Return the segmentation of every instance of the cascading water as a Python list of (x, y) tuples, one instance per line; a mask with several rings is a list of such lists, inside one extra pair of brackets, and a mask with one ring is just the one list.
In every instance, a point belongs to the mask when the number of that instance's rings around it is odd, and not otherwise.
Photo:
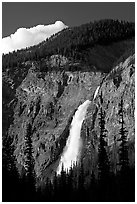
[(93, 101), (95, 99), (98, 93), (100, 86), (98, 86), (94, 94)]
[(57, 174), (60, 174), (62, 168), (62, 164), (65, 170), (69, 170), (71, 166), (71, 164), (77, 163), (79, 159), (82, 142), (80, 136), (81, 129), (83, 120), (84, 120), (86, 113), (88, 107), (91, 102), (92, 101), (86, 100), (83, 104), (78, 107), (78, 109), (73, 117), (73, 119), (71, 125), (70, 133), (66, 143), (66, 145), (63, 151), (59, 165), (57, 170)]

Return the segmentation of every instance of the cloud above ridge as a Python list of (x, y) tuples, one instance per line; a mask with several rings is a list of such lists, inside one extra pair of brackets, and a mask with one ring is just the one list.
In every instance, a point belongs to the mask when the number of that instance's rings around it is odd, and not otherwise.
[(2, 53), (6, 54), (7, 53), (11, 52), (15, 50), (24, 48), (35, 45), (45, 40), (51, 36), (52, 35), (62, 30), (67, 27), (64, 23), (60, 21), (56, 21), (54, 24), (46, 25), (38, 25), (34, 27), (28, 28), (20, 28), (13, 34), (12, 34), (9, 36), (2, 39)]

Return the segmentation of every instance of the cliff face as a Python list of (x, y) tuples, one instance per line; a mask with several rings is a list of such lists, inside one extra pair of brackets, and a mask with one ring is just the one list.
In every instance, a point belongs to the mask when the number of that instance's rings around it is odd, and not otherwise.
[[(116, 142), (119, 138), (120, 123), (119, 122), (120, 118), (118, 113), (119, 109), (119, 105), (122, 95), (124, 102), (124, 120), (130, 146), (129, 153), (131, 165), (134, 165), (134, 111), (135, 107), (134, 103), (135, 91), (134, 81), (135, 77), (134, 68), (134, 55), (128, 58), (125, 62), (121, 63), (106, 76), (102, 83), (104, 75), (99, 72), (77, 71), (73, 72), (71, 71), (61, 71), (39, 72), (38, 64), (33, 64), (26, 77), (16, 91), (17, 104), (14, 110), (14, 121), (10, 128), (9, 133), (14, 139), (13, 143), (15, 147), (14, 153), (16, 157), (19, 171), (22, 172), (25, 167), (25, 137), (27, 134), (31, 135), (33, 150), (33, 154), (35, 166), (35, 170), (37, 177), (44, 177), (45, 173), (51, 174), (48, 169), (54, 164), (58, 165), (57, 162), (61, 154), (66, 143), (72, 118), (79, 105), (83, 103), (86, 99), (92, 101), (92, 102), (88, 109), (87, 116), (83, 124), (81, 132), (81, 136), (83, 140), (83, 145), (82, 156), (86, 165), (95, 169), (96, 164), (99, 133), (99, 112), (101, 106), (105, 111), (106, 131), (107, 129), (108, 141), (111, 152), (110, 156), (112, 159), (114, 167), (117, 161), (113, 161), (113, 157), (115, 153), (114, 144), (116, 149), (120, 143)], [(92, 99), (98, 86), (101, 86), (95, 99), (95, 100)], [(101, 104), (99, 97), (102, 91), (103, 103)], [(90, 160), (90, 165), (87, 164)], [(57, 167), (51, 167), (54, 169)]]
[[(108, 137), (108, 142), (110, 150), (110, 156), (112, 163), (113, 170), (115, 169), (119, 160), (118, 155), (118, 148), (120, 143), (119, 138), (120, 140), (120, 128), (121, 126), (120, 121), (121, 119), (119, 115), (120, 106), (121, 98), (123, 99), (124, 124), (125, 129), (126, 127), (129, 149), (129, 161), (131, 166), (134, 165), (134, 151), (135, 129), (135, 119), (134, 115), (135, 109), (135, 55), (128, 57), (123, 63), (121, 63), (117, 66), (107, 75), (102, 84), (95, 99), (91, 105), (88, 110), (87, 118), (83, 124), (83, 129), (82, 127), (81, 135), (83, 138), (84, 143), (83, 152), (83, 157), (86, 163), (89, 158), (92, 164), (91, 166), (94, 166), (96, 161), (98, 143), (97, 143), (100, 133), (99, 124), (99, 120), (100, 106), (105, 112), (105, 122), (106, 134)], [(102, 93), (103, 102), (101, 103), (99, 95)], [(85, 155), (89, 155), (87, 160)], [(90, 155), (92, 151), (92, 156)]]
[(48, 72), (43, 75), (38, 71), (38, 65), (33, 65), (28, 74), (16, 91), (16, 96), (18, 101), (16, 107), (14, 111), (14, 123), (11, 127), (9, 133), (9, 134), (14, 136), (15, 153), (17, 160), (19, 169), (22, 170), (22, 168), (25, 164), (24, 152), (25, 150), (25, 137), (27, 134), (31, 134), (31, 136), (34, 154), (33, 154), (35, 162), (35, 170), (38, 177), (43, 170), (53, 162), (57, 160), (62, 151), (64, 147), (69, 133), (69, 129), (72, 118), (76, 110), (81, 103), (88, 99), (92, 100), (94, 92), (101, 81), (102, 75), (101, 73), (85, 72), (75, 71), (77, 72), (61, 71), (55, 72), (57, 71)]

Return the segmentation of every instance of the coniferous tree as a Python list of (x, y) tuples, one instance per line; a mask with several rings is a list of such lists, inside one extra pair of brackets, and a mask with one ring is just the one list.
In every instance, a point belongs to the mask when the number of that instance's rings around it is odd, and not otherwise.
[(58, 198), (59, 191), (58, 193), (59, 189), (59, 186), (57, 173), (55, 172), (53, 180), (53, 196), (54, 196), (53, 200), (56, 201), (57, 201), (59, 197)]
[(46, 185), (44, 195), (45, 193), (44, 198), (43, 202), (44, 201), (46, 201), (44, 200), (49, 201), (53, 201), (53, 186), (51, 180), (47, 177), (46, 181)]
[[(35, 194), (35, 177), (34, 166), (33, 151), (31, 135), (31, 125), (29, 124), (28, 123), (27, 130), (24, 140), (25, 138), (25, 148), (24, 152), (25, 160), (25, 174), (23, 178), (23, 182), (26, 188), (26, 192), (28, 196), (28, 199), (33, 200), (34, 200)], [(27, 198), (26, 199), (27, 201)]]
[(98, 193), (97, 189), (95, 175), (93, 171), (92, 172), (90, 175), (90, 182), (87, 192), (88, 190), (88, 200), (86, 201), (98, 201), (96, 200), (97, 198), (97, 191)]
[(106, 179), (109, 173), (109, 162), (107, 152), (107, 139), (105, 125), (105, 112), (103, 111), (102, 104), (103, 101), (102, 92), (100, 98), (101, 102), (100, 115), (99, 121), (100, 131), (99, 143), (98, 152), (98, 164), (99, 176), (99, 180), (103, 181), (104, 180)]
[(79, 168), (78, 183), (78, 192), (80, 201), (82, 201), (84, 196), (85, 191), (84, 184), (84, 167), (83, 162), (82, 160)]
[(114, 141), (112, 151), (112, 156), (113, 164), (113, 168), (112, 170), (116, 176), (117, 173), (117, 169), (118, 157), (118, 152), (117, 148), (118, 150), (117, 144), (117, 140), (115, 134), (114, 136)]
[(104, 198), (105, 200), (107, 195), (107, 194), (109, 178), (109, 161), (107, 153), (107, 139), (105, 125), (105, 112), (104, 112), (102, 107), (103, 99), (102, 94), (101, 92), (100, 99), (101, 103), (100, 114), (99, 122), (100, 130), (99, 144), (98, 149), (98, 182), (99, 184), (100, 198), (102, 202)]
[(134, 190), (135, 185), (134, 178), (134, 172), (129, 166), (128, 149), (127, 132), (126, 127), (125, 129), (124, 118), (124, 113), (123, 100), (122, 97), (119, 106), (120, 107), (119, 111), (120, 121), (119, 121), (121, 125), (120, 132), (120, 136), (121, 136), (119, 141), (121, 142), (119, 148), (119, 159), (120, 171), (119, 180), (120, 190), (119, 190), (121, 194), (119, 196), (122, 201), (134, 201)]
[(71, 166), (68, 173), (67, 178), (67, 182), (68, 186), (67, 190), (68, 190), (69, 201), (74, 201), (72, 200), (73, 196), (73, 178), (74, 180), (73, 175), (74, 174), (72, 164)]
[(15, 158), (14, 153), (14, 148), (12, 143), (13, 141), (11, 137), (7, 135), (6, 136), (3, 140), (2, 158), (3, 162), (2, 163), (2, 201), (7, 202), (19, 201), (21, 193), (20, 188), (20, 180), (18, 172), (16, 166)]
[(119, 161), (121, 168), (121, 173), (124, 174), (127, 172), (127, 168), (129, 167), (128, 150), (127, 141), (127, 131), (125, 127), (124, 126), (124, 116), (123, 103), (123, 99), (121, 99), (121, 101), (119, 105), (120, 107), (119, 113), (120, 119), (120, 121), (119, 121), (121, 125), (120, 132), (121, 137), (120, 140), (121, 143), (119, 149), (119, 159), (120, 163)]

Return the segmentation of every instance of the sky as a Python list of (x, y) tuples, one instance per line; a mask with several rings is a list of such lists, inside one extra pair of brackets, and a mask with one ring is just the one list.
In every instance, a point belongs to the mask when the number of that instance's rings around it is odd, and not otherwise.
[(27, 28), (42, 24), (46, 25), (55, 23), (57, 21), (61, 21), (65, 24), (69, 26), (74, 26), (83, 24), (92, 21), (100, 19), (109, 18), (118, 19), (122, 20), (135, 21), (135, 10), (133, 2), (2, 2), (2, 36), (5, 37), (15, 32), (18, 28), (23, 27)]
[(68, 26), (71, 27), (76, 26), (96, 20), (109, 18), (129, 21), (134, 21), (135, 15), (135, 9), (134, 3), (130, 2), (70, 2), (2, 2), (2, 37), (3, 35), (2, 44), (2, 53), (6, 54), (7, 53), (11, 52), (38, 44), (48, 38), (52, 35), (62, 30)]

